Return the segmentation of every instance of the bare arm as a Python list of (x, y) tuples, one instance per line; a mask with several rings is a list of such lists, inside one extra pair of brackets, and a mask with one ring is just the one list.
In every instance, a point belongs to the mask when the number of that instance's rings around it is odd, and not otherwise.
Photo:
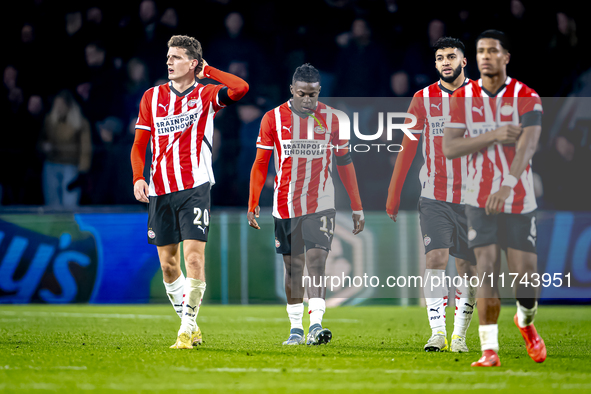
[(519, 179), (521, 175), (526, 168), (533, 156), (536, 150), (541, 132), (541, 126), (537, 125), (525, 127), (522, 134), (516, 144), (516, 153), (511, 165), (510, 171), (510, 175), (512, 175)]

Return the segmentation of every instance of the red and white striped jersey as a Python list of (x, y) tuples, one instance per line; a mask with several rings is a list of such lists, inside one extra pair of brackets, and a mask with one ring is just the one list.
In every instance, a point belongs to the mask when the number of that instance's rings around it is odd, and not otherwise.
[[(338, 118), (332, 114), (323, 114), (302, 118), (292, 112), (290, 100), (265, 114), (262, 120), (256, 147), (263, 149), (274, 150), (276, 174), (274, 188), (273, 216), (283, 219), (297, 217), (318, 212), (329, 209), (335, 209), (335, 196), (331, 173), (333, 149), (343, 149), (348, 147), (348, 140), (339, 140), (338, 131)], [(319, 102), (317, 108), (318, 113), (328, 106)]]
[[(496, 94), (484, 91), (481, 79), (455, 91), (451, 101), (451, 118), (446, 127), (467, 129), (466, 137), (475, 137), (508, 124), (519, 125), (520, 117), (531, 111), (543, 111), (541, 100), (535, 91), (517, 80), (507, 77), (505, 83)], [(509, 173), (516, 150), (515, 144), (503, 144), (495, 143), (490, 146), (470, 155), (469, 156), (466, 196), (466, 203), (473, 206), (484, 208), (489, 195), (498, 192), (504, 179)], [(506, 201), (502, 212), (518, 214), (531, 212), (537, 208), (534, 191), (533, 175), (530, 161)]]
[[(414, 96), (408, 111), (417, 117), (417, 125), (409, 130), (414, 133), (423, 134), (422, 151), (424, 163), (419, 174), (422, 190), (421, 197), (452, 203), (464, 204), (465, 195), (465, 182), (467, 175), (467, 158), (463, 157), (450, 160), (445, 157), (442, 150), (443, 133), (446, 120), (449, 120), (450, 110), (449, 98), (454, 92), (447, 89), (438, 82), (432, 84), (417, 92)], [(463, 86), (470, 81), (467, 77)]]
[(213, 121), (216, 113), (225, 106), (218, 101), (218, 93), (225, 85), (202, 85), (197, 82), (186, 92), (179, 93), (172, 86), (172, 81), (149, 89), (145, 92), (140, 104), (140, 110), (136, 128), (150, 131), (152, 158), (149, 187), (149, 196), (156, 196), (193, 188), (208, 182), (215, 184), (212, 168), (212, 155)]

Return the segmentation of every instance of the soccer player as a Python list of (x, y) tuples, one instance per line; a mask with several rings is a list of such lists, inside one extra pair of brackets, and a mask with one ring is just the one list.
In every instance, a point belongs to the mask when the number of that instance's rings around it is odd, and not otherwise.
[[(467, 224), (464, 210), (465, 184), (467, 173), (467, 158), (461, 158), (446, 160), (441, 148), (445, 121), (449, 114), (449, 98), (455, 90), (469, 83), (463, 71), (467, 63), (464, 44), (460, 40), (449, 37), (441, 37), (433, 46), (435, 54), (435, 66), (440, 80), (415, 93), (408, 112), (416, 115), (417, 123), (412, 129), (417, 137), (423, 134), (422, 150), (425, 161), (419, 175), (422, 188), (419, 203), (419, 215), (426, 255), (425, 288), (425, 298), (432, 335), (424, 347), (425, 352), (448, 350), (446, 327), (447, 288), (443, 286), (432, 292), (430, 286), (430, 278), (435, 276), (442, 277), (445, 273), (450, 253), (455, 258), (457, 270), (460, 276), (476, 274), (471, 262), (475, 264), (475, 258), (467, 243)], [(476, 289), (470, 287), (468, 281), (463, 281), (462, 285), (457, 288), (455, 296), (456, 310), (451, 345), (451, 352), (469, 352), (464, 338), (471, 321), (475, 303)], [(400, 202), (400, 195), (406, 177), (416, 153), (419, 142), (411, 139), (405, 135), (402, 143), (403, 149), (398, 155), (390, 183), (386, 208), (387, 214), (396, 223)]]
[[(196, 344), (201, 344), (202, 338), (196, 319), (205, 289), (204, 253), (210, 225), (210, 188), (215, 182), (212, 170), (212, 154), (213, 120), (219, 110), (241, 99), (248, 92), (248, 84), (240, 78), (209, 66), (202, 56), (202, 46), (195, 38), (186, 36), (173, 36), (168, 43), (167, 65), (170, 82), (148, 89), (142, 99), (131, 156), (134, 178), (134, 194), (138, 201), (149, 203), (148, 242), (156, 245), (163, 273), (166, 292), (181, 321), (176, 343), (170, 348), (190, 349)], [(142, 175), (145, 163), (145, 151), (151, 137), (152, 158), (149, 187)], [(179, 244), (182, 240), (187, 278), (182, 273), (180, 266), (180, 253)], [(210, 78), (221, 83), (202, 85), (195, 79)]]
[(506, 69), (510, 59), (508, 40), (503, 32), (488, 29), (477, 38), (477, 63), (482, 77), (477, 82), (473, 82), (454, 92), (451, 102), (451, 120), (446, 124), (442, 151), (448, 159), (469, 155), (466, 202), (469, 246), (474, 249), (479, 277), (484, 279), (478, 294), (479, 322), (479, 332), (483, 356), (471, 366), (500, 366), (497, 322), (500, 310), (500, 301), (497, 280), (500, 266), (498, 258), (499, 247), (506, 250), (509, 272), (518, 274), (519, 285), (516, 290), (517, 310), (514, 321), (525, 340), (528, 354), (535, 362), (543, 362), (546, 357), (545, 344), (533, 325), (537, 310), (536, 289), (532, 284), (532, 274), (537, 273), (536, 236), (536, 209), (531, 162), (541, 131), (542, 104), (538, 94), (526, 85), (507, 76)]
[[(267, 175), (269, 161), (274, 151), (277, 174), (274, 183), (273, 213), (275, 225), (275, 244), (277, 253), (283, 255), (285, 267), (285, 286), (287, 301), (287, 311), (291, 326), (290, 335), (284, 345), (312, 344), (316, 345), (330, 342), (332, 335), (329, 329), (322, 328), (322, 320), (325, 309), (325, 283), (320, 283), (325, 274), (325, 263), (331, 246), (335, 223), (334, 188), (331, 176), (334, 150), (338, 172), (350, 198), (353, 211), (353, 235), (363, 231), (365, 221), (354, 168), (348, 148), (348, 141), (339, 139), (337, 116), (333, 114), (322, 113), (329, 107), (317, 100), (321, 89), (319, 71), (308, 63), (296, 68), (290, 88), (293, 98), (263, 115), (257, 143), (257, 154), (251, 173), (249, 203), (247, 216), (250, 227), (260, 229), (255, 217), (259, 217), (258, 201)], [(304, 266), (306, 266), (312, 283), (321, 284), (308, 286), (310, 324), (308, 334), (305, 339), (302, 320), (304, 310), (303, 299), (303, 282)]]

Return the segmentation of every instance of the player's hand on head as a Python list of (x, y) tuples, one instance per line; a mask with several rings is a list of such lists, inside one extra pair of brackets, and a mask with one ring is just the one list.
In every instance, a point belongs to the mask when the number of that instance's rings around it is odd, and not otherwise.
[(206, 59), (202, 59), (201, 62), (201, 64), (197, 66), (202, 68), (198, 71), (197, 78), (199, 79), (204, 79), (205, 77), (204, 71), (205, 67), (209, 64), (204, 60)]
[(508, 144), (515, 143), (519, 137), (522, 131), (521, 125), (505, 125), (495, 130), (496, 134), (496, 141), (502, 144)]
[(257, 222), (255, 218), (255, 217), (258, 218), (260, 214), (260, 206), (256, 206), (254, 210), (254, 212), (248, 212), (247, 215), (248, 224), (252, 227), (256, 229), (260, 229), (260, 227)]
[(356, 235), (363, 231), (365, 223), (363, 211), (362, 210), (360, 211), (353, 211), (352, 217), (354, 226), (354, 228), (352, 231), (353, 234)]
[(149, 203), (149, 189), (148, 185), (145, 180), (141, 179), (140, 179), (135, 182), (134, 187), (134, 195), (136, 199), (137, 200), (141, 202), (148, 203)]
[(512, 189), (507, 186), (502, 186), (500, 190), (493, 194), (489, 195), (485, 207), (485, 211), (487, 215), (495, 215), (502, 212), (506, 200), (509, 196)]

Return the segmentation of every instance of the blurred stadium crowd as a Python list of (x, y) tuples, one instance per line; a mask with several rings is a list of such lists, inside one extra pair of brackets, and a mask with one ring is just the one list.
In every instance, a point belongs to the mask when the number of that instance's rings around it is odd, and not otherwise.
[[(288, 99), (290, 79), (295, 68), (305, 62), (311, 63), (322, 72), (322, 97), (411, 97), (415, 91), (437, 80), (430, 44), (445, 34), (462, 39), (467, 46), (468, 77), (479, 78), (475, 60), (475, 37), (486, 28), (502, 29), (513, 39), (512, 58), (508, 74), (526, 83), (544, 97), (586, 96), (591, 88), (591, 59), (583, 49), (590, 46), (590, 28), (584, 24), (584, 12), (563, 1), (550, 5), (524, 0), (506, 0), (489, 3), (461, 1), (451, 3), (396, 0), (305, 0), (292, 3), (273, 1), (204, 0), (196, 2), (142, 0), (119, 2), (106, 1), (68, 2), (45, 0), (24, 0), (11, 5), (19, 10), (3, 13), (0, 27), (6, 47), (2, 62), (3, 78), (0, 109), (4, 123), (0, 149), (0, 178), (1, 206), (36, 205), (71, 208), (81, 205), (135, 204), (129, 155), (134, 137), (134, 127), (141, 97), (147, 88), (166, 82), (166, 43), (172, 34), (194, 35), (203, 45), (205, 58), (211, 66), (239, 75), (250, 84), (250, 92), (238, 105), (222, 110), (216, 119), (214, 170), (218, 184), (211, 190), (215, 206), (247, 206), (250, 167), (256, 154), (254, 144), (263, 113)], [(576, 189), (588, 184), (591, 155), (590, 121), (583, 119), (578, 122), (565, 122), (565, 126), (546, 125), (534, 166), (542, 209), (590, 209), (587, 200)], [(364, 204), (366, 209), (383, 210), (395, 155), (391, 154), (387, 162), (374, 172), (383, 179), (383, 196)], [(417, 194), (405, 187), (401, 209), (415, 209)], [(270, 204), (270, 188), (260, 202)]]

